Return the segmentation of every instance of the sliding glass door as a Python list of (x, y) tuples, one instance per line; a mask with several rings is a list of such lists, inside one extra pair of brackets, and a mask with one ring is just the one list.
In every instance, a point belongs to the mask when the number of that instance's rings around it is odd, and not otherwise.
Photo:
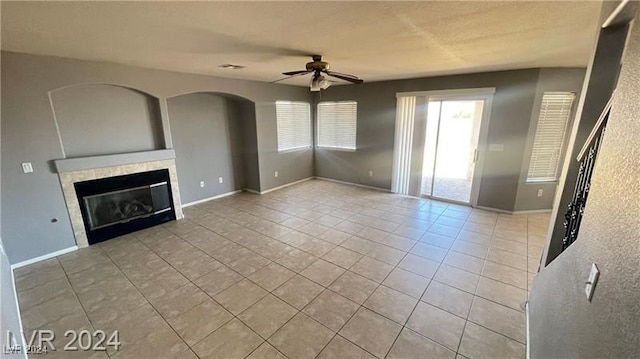
[(428, 104), (422, 172), (421, 195), (434, 198), (463, 203), (471, 203), (474, 189), (476, 166), (478, 160), (480, 132), (485, 105), (485, 99), (445, 99), (429, 99)]
[(448, 90), (397, 93), (397, 99), (392, 188), (392, 192), (406, 195), (427, 197), (476, 206), (479, 194), (489, 118), (495, 88), (476, 88)]

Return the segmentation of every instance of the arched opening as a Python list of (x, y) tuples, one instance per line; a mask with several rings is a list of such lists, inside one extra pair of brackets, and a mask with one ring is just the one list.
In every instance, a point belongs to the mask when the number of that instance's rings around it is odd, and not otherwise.
[(63, 150), (67, 158), (134, 152), (155, 150), (165, 148), (158, 98), (141, 91), (123, 86), (104, 84), (84, 84), (58, 89), (50, 92), (50, 96)]
[(233, 95), (209, 92), (195, 92), (168, 98), (167, 104), (173, 143), (176, 154), (176, 163), (182, 202), (187, 204), (243, 189), (259, 190), (259, 180), (255, 106), (252, 101)]

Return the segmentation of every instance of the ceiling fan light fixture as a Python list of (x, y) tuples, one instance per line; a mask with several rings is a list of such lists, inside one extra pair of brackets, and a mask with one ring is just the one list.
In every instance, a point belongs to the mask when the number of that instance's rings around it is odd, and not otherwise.
[(233, 64), (226, 63), (228, 64), (222, 64), (217, 67), (224, 69), (228, 69), (237, 70), (245, 68), (245, 66)]
[(314, 76), (311, 81), (310, 86), (310, 91), (313, 92), (317, 92), (321, 90), (326, 90), (331, 84), (332, 83), (323, 76), (321, 75), (319, 76)]
[(360, 84), (365, 82), (354, 75), (329, 71), (329, 63), (322, 61), (322, 56), (318, 55), (313, 55), (312, 57), (313, 61), (306, 64), (305, 70), (301, 70), (285, 72), (281, 73), (287, 77), (271, 82), (274, 83), (294, 77), (312, 74), (312, 78), (309, 84), (310, 91), (315, 92), (327, 89), (334, 81), (329, 80), (324, 75), (328, 76), (330, 78), (336, 78), (354, 84)]

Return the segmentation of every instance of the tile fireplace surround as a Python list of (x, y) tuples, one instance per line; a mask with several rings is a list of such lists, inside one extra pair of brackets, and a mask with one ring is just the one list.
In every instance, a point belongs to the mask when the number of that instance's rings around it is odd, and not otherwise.
[(178, 181), (175, 163), (175, 152), (171, 150), (158, 150), (160, 151), (139, 152), (135, 153), (56, 160), (55, 163), (69, 215), (77, 246), (81, 248), (89, 245), (87, 236), (74, 184), (78, 182), (164, 169), (168, 169), (170, 179), (176, 219), (183, 219), (183, 214), (180, 199)]

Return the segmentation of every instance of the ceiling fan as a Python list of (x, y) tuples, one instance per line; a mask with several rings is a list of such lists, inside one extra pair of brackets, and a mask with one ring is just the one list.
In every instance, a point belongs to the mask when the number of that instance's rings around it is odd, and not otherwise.
[(273, 82), (277, 82), (294, 77), (312, 73), (313, 75), (310, 84), (310, 91), (318, 91), (326, 89), (331, 85), (332, 81), (328, 80), (324, 75), (336, 78), (356, 84), (362, 84), (364, 81), (353, 75), (329, 71), (329, 63), (322, 61), (322, 55), (312, 55), (313, 61), (306, 64), (306, 70), (284, 72), (283, 75), (289, 76), (287, 77)]

